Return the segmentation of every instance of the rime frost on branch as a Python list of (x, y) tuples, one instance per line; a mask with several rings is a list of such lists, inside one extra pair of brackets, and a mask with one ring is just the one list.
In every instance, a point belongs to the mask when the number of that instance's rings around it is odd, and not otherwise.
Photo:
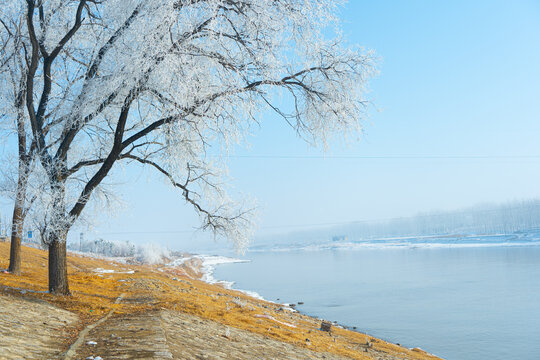
[[(201, 217), (201, 227), (231, 240), (240, 248), (244, 248), (251, 234), (252, 221), (250, 208), (243, 208), (228, 198), (224, 184), (224, 164), (208, 155), (211, 148), (223, 146), (222, 151), (229, 152), (232, 145), (243, 142), (252, 125), (260, 123), (260, 113), (269, 108), (281, 116), (304, 139), (312, 144), (325, 146), (329, 138), (360, 132), (367, 102), (364, 97), (367, 81), (374, 72), (374, 57), (371, 52), (344, 46), (336, 13), (344, 1), (326, 0), (47, 0), (40, 1), (0, 0), (2, 27), (2, 62), (8, 63), (23, 59), (18, 70), (26, 82), (26, 104), (25, 113), (40, 165), (39, 208), (36, 212), (43, 227), (53, 236), (67, 232), (80, 215), (117, 162), (150, 167), (172, 184)], [(337, 35), (332, 40), (324, 36), (328, 29)], [(0, 82), (8, 81), (7, 72), (2, 70)], [(11, 95), (1, 92), (2, 99)]]

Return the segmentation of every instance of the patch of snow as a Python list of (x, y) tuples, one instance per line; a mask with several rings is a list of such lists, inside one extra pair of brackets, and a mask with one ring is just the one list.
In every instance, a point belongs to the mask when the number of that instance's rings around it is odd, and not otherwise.
[[(214, 278), (213, 274), (216, 266), (221, 264), (240, 263), (247, 263), (251, 260), (232, 258), (222, 256), (208, 255), (196, 255), (203, 263), (202, 268), (203, 274), (202, 280), (208, 283), (213, 284), (220, 284), (227, 289), (232, 289), (235, 282), (231, 281), (218, 280)], [(259, 294), (253, 291), (238, 289), (234, 289), (235, 290), (243, 293), (251, 297), (261, 300), (266, 300)]]
[(4, 286), (4, 290), (8, 289), (20, 291), (22, 293), (20, 294), (33, 293), (38, 293), (45, 294), (50, 292), (48, 290), (46, 291), (35, 290), (19, 288), (20, 287), (14, 287)]
[[(178, 258), (164, 266), (176, 267), (180, 266), (192, 259), (200, 259), (202, 263), (202, 269), (203, 275), (201, 280), (211, 284), (219, 284), (228, 289), (233, 289), (234, 282), (232, 281), (219, 280), (215, 279), (213, 275), (216, 266), (221, 264), (240, 263), (246, 263), (252, 260), (234, 258), (215, 255), (192, 255), (188, 256), (185, 256)], [(267, 301), (259, 294), (253, 291), (237, 289), (234, 289), (256, 299)], [(292, 311), (296, 310), (290, 309)]]
[(274, 321), (278, 323), (289, 327), (295, 328), (297, 327), (293, 324), (288, 323), (280, 321), (276, 319), (272, 316), (268, 315), (264, 315), (256, 314), (255, 317), (260, 318), (265, 318)]
[(202, 280), (206, 282), (212, 284), (219, 283), (223, 284), (227, 282), (218, 281), (213, 277), (213, 273), (216, 265), (231, 263), (243, 263), (248, 262), (251, 260), (240, 259), (214, 255), (193, 255), (191, 256), (187, 256), (176, 259), (170, 263), (166, 264), (165, 266), (175, 267), (180, 266), (192, 259), (200, 259), (202, 263), (202, 269), (203, 275)]
[(132, 274), (136, 271), (132, 270), (124, 271), (118, 271), (111, 269), (96, 268), (94, 271), (94, 272), (103, 274), (108, 273), (127, 274)]
[(259, 300), (268, 301), (261, 296), (261, 295), (256, 292), (248, 290), (237, 290), (251, 297), (255, 298)]
[(249, 260), (238, 259), (221, 256), (209, 255), (197, 255), (197, 257), (202, 260), (202, 270), (204, 274), (202, 280), (206, 282), (212, 284), (220, 282), (213, 277), (214, 271), (216, 266), (221, 264), (236, 263), (242, 263), (249, 262)]
[(96, 268), (94, 271), (94, 272), (99, 273), (114, 273), (115, 271), (115, 270), (99, 268)]

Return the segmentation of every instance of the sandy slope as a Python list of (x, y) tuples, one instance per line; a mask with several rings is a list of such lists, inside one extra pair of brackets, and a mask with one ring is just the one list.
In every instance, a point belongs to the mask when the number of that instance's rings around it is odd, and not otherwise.
[(44, 301), (30, 298), (25, 299), (7, 295), (0, 295), (0, 359), (57, 359), (69, 337), (67, 330), (75, 325), (79, 319), (77, 315), (58, 308)]
[(197, 317), (172, 311), (163, 310), (137, 315), (132, 315), (109, 319), (106, 323), (90, 332), (87, 337), (98, 344), (90, 345), (86, 344), (78, 350), (76, 358), (86, 358), (90, 356), (100, 356), (105, 359), (140, 359), (144, 358), (153, 359), (298, 359), (306, 360), (314, 359), (346, 359), (341, 357), (327, 353), (318, 353), (289, 344), (271, 339), (242, 330), (228, 327), (217, 322), (201, 319)]
[[(316, 360), (320, 359), (337, 360), (346, 358), (326, 352), (322, 353), (313, 351), (208, 320), (175, 311), (157, 310), (146, 313), (114, 316), (90, 331), (76, 350), (73, 358), (80, 359), (99, 356), (105, 359), (288, 359)], [(5, 295), (0, 295), (0, 359), (62, 359), (68, 337), (64, 329), (75, 324), (79, 318), (74, 314), (58, 308), (42, 301)], [(372, 352), (373, 357), (377, 359), (393, 359), (384, 354)], [(361, 346), (358, 351), (364, 351)]]

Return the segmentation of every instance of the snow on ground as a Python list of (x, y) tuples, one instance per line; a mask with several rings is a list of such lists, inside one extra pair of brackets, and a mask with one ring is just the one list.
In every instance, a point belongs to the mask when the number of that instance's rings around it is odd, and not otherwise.
[(102, 274), (112, 273), (123, 274), (132, 274), (136, 271), (132, 270), (124, 271), (119, 271), (111, 269), (96, 268), (95, 270), (94, 268), (94, 272)]
[(246, 260), (214, 255), (190, 255), (183, 257), (179, 258), (165, 265), (173, 267), (180, 266), (184, 264), (188, 261), (192, 259), (197, 259), (201, 260), (202, 264), (202, 268), (203, 276), (201, 280), (211, 284), (218, 283), (224, 283), (224, 282), (216, 280), (213, 276), (214, 271), (216, 266), (221, 264), (234, 263), (240, 263), (249, 262), (249, 260)]
[[(214, 278), (215, 267), (222, 264), (241, 263), (249, 262), (251, 260), (240, 259), (214, 255), (189, 255), (177, 259), (165, 265), (173, 267), (181, 266), (191, 259), (198, 259), (202, 262), (201, 271), (203, 274), (201, 280), (211, 284), (220, 284), (228, 289), (232, 289), (234, 282), (232, 281), (218, 280)], [(266, 300), (261, 295), (253, 291), (237, 289), (236, 290), (244, 293), (249, 296), (262, 300)]]

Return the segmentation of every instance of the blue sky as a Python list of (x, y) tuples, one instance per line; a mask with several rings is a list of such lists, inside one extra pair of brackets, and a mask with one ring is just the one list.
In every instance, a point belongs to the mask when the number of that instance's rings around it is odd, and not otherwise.
[[(324, 155), (328, 158), (231, 158), (230, 163), (233, 191), (241, 192), (259, 200), (259, 233), (293, 230), (292, 226), (405, 216), (436, 209), (453, 209), (481, 203), (540, 197), (540, 158), (499, 158), (503, 156), (540, 155), (540, 1), (429, 1), (351, 0), (342, 13), (344, 33), (349, 42), (375, 50), (380, 58), (380, 74), (372, 81), (369, 97), (374, 104), (365, 123), (365, 132), (358, 141), (335, 142), (326, 154), (305, 144), (277, 117), (266, 114), (249, 140), (250, 147), (238, 147), (234, 155), (307, 157)], [(129, 172), (128, 183), (121, 188), (128, 206), (113, 219), (104, 217), (92, 236), (143, 241), (163, 242), (174, 248), (191, 248), (194, 240), (192, 233), (151, 233), (190, 230), (198, 224), (195, 214), (164, 182), (143, 172)], [(454, 156), (466, 158), (417, 158), (396, 159), (395, 156)], [(355, 157), (367, 156), (391, 158), (366, 158), (343, 159), (335, 156)], [(141, 232), (137, 234), (110, 234), (114, 232)], [(484, 155), (489, 158), (467, 158)]]

